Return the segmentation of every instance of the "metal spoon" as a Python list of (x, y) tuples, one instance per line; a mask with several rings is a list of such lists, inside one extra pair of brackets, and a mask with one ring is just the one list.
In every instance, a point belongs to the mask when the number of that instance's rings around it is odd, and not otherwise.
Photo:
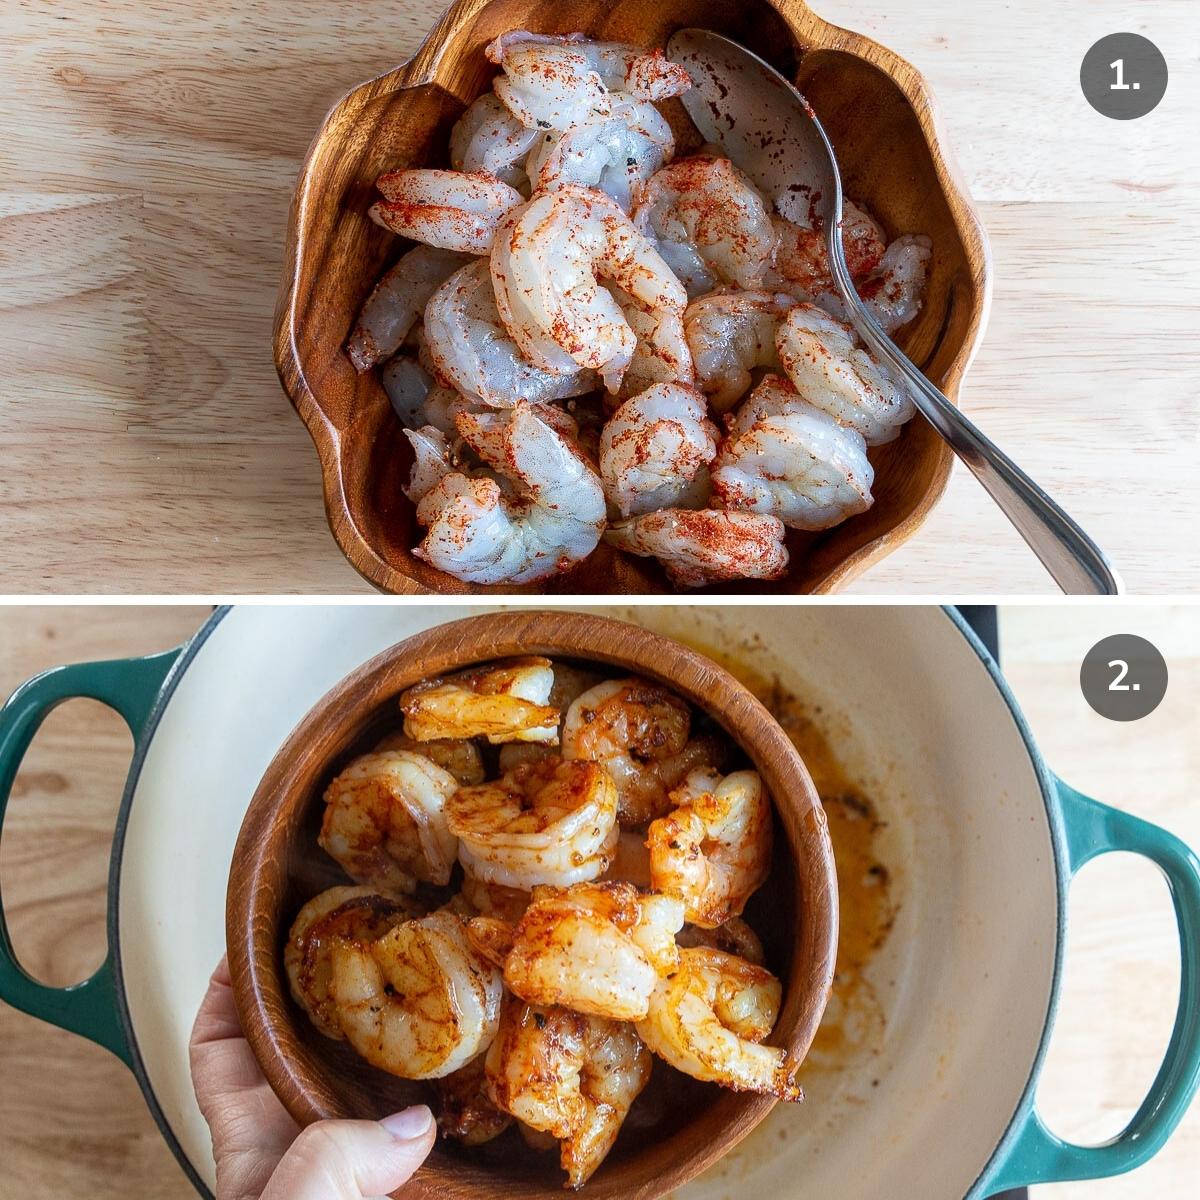
[(1120, 594), (1124, 585), (1104, 554), (1082, 529), (1028, 476), (951, 404), (891, 340), (858, 296), (846, 265), (842, 239), (842, 182), (833, 149), (812, 108), (791, 83), (761, 59), (733, 41), (706, 30), (692, 28), (676, 31), (667, 44), (668, 57), (688, 68), (695, 87), (681, 99), (702, 136), (720, 145), (787, 217), (790, 205), (818, 216), (824, 228), (832, 276), (862, 343), (906, 382), (918, 411), (968, 466), (1018, 530), (1066, 594)]

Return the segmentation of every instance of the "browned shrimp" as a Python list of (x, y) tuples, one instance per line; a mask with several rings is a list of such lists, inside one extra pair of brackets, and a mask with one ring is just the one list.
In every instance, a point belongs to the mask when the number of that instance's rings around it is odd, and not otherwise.
[(435, 1085), (441, 1102), (438, 1125), (442, 1133), (470, 1146), (481, 1145), (497, 1137), (512, 1123), (512, 1117), (498, 1108), (491, 1100), (486, 1091), (484, 1068), (486, 1053), (482, 1053), (461, 1068), (436, 1081)]

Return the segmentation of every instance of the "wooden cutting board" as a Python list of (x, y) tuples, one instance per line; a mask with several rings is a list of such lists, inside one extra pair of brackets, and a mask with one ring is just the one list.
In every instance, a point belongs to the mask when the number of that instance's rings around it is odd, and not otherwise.
[[(347, 89), (411, 53), (442, 0), (217, 0), (201, 5), (178, 0), (26, 0), (0, 9), (0, 360), (5, 364), (0, 399), (0, 590), (88, 592), (366, 591), (324, 526), (316, 454), (275, 382), (270, 337), (285, 214), (300, 159), (325, 110)], [(949, 136), (992, 235), (997, 281), (991, 330), (963, 392), (964, 407), (1109, 550), (1133, 591), (1182, 591), (1200, 584), (1200, 563), (1177, 549), (1194, 541), (1200, 340), (1200, 152), (1194, 130), (1200, 87), (1191, 52), (1200, 21), (1192, 0), (1141, 0), (1134, 16), (1120, 0), (965, 5), (954, 0), (816, 0), (821, 14), (892, 46), (926, 73), (940, 99)], [(855, 585), (861, 592), (994, 593), (1050, 590), (1049, 579), (967, 473), (960, 470), (924, 531)], [(1138, 122), (1110, 122), (1087, 107), (1078, 88), (1079, 61), (1097, 37), (1130, 26), (1158, 40), (1174, 72), (1163, 104)]]

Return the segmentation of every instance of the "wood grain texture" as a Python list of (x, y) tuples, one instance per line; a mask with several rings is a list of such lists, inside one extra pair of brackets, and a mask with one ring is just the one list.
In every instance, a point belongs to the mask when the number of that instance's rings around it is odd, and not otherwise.
[[(0, 585), (17, 591), (366, 591), (328, 535), (313, 447), (281, 395), (270, 360), (271, 328), (288, 202), (304, 151), (329, 105), (362, 80), (390, 69), (412, 52), (437, 15), (440, 0), (339, 0), (303, 7), (270, 0), (208, 4), (27, 0), (0, 10), (4, 177), (0, 184), (0, 351), (7, 382), (0, 394)], [(915, 64), (934, 87), (948, 138), (991, 236), (996, 282), (989, 330), (961, 397), (964, 409), (1101, 541), (1134, 591), (1184, 591), (1200, 584), (1200, 563), (1176, 549), (1191, 542), (1199, 416), (1192, 398), (1200, 353), (1194, 333), (1200, 311), (1200, 149), (1190, 127), (1200, 88), (1182, 50), (1200, 22), (1191, 0), (1142, 0), (1134, 17), (1120, 0), (966, 6), (941, 0), (878, 7), (863, 0), (817, 0), (820, 16), (867, 34)], [(914, 539), (851, 585), (872, 592), (1049, 592), (1050, 580), (967, 473), (956, 467), (946, 496)], [(1095, 38), (1129, 25), (1159, 41), (1173, 67), (1161, 107), (1138, 122), (1110, 122), (1091, 111), (1077, 91), (1078, 61)]]
[[(265, 1074), (291, 1114), (302, 1124), (328, 1117), (376, 1117), (428, 1096), (423, 1085), (388, 1077), (366, 1066), (346, 1045), (321, 1036), (291, 999), (281, 962), (288, 929), (303, 902), (340, 880), (316, 844), (324, 787), (349, 759), (373, 746), (386, 729), (397, 727), (399, 694), (422, 680), (498, 657), (535, 653), (604, 664), (616, 674), (633, 671), (655, 678), (716, 720), (747, 755), (773, 797), (780, 838), (767, 909), (777, 917), (774, 929), (762, 928), (765, 943), (778, 947), (774, 965), (784, 984), (783, 1004), (770, 1042), (784, 1047), (797, 1065), (809, 1048), (829, 996), (837, 938), (837, 884), (828, 830), (812, 780), (793, 745), (752, 694), (719, 666), (687, 647), (627, 623), (580, 614), (530, 612), (489, 614), (443, 625), (416, 635), (371, 660), (321, 700), (281, 747), (251, 801), (232, 859), (227, 914), (227, 937), (233, 986), (244, 1028)], [(620, 1144), (586, 1185), (592, 1200), (654, 1200), (692, 1178), (748, 1134), (776, 1104), (772, 1097), (707, 1089), (685, 1099), (682, 1088), (657, 1122)], [(460, 1152), (453, 1143), (441, 1142), (404, 1192), (415, 1200), (502, 1198), (510, 1200), (557, 1200), (563, 1181), (552, 1161), (523, 1152), (513, 1160)]]

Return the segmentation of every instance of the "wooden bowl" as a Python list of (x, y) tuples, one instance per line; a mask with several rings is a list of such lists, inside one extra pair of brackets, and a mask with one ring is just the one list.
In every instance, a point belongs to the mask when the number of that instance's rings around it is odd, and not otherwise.
[[(359, 308), (381, 271), (409, 245), (367, 220), (376, 178), (388, 168), (446, 164), (448, 131), (466, 105), (487, 88), (495, 69), (484, 57), (485, 43), (506, 30), (570, 31), (658, 47), (680, 26), (704, 26), (742, 42), (799, 83), (834, 141), (848, 194), (865, 202), (892, 238), (902, 232), (928, 233), (935, 249), (923, 312), (901, 337), (905, 351), (953, 401), (982, 335), (990, 293), (990, 260), (984, 232), (943, 148), (932, 97), (917, 70), (881, 45), (820, 20), (802, 0), (555, 0), (460, 0), (446, 12), (409, 62), (355, 89), (329, 113), (304, 162), (289, 220), (283, 284), (276, 316), (275, 355), (280, 378), (319, 450), (328, 520), (336, 540), (353, 566), (380, 590), (398, 593), (442, 592), (657, 593), (673, 591), (657, 561), (618, 553), (605, 545), (568, 573), (530, 585), (487, 587), (463, 583), (412, 557), (422, 532), (401, 489), (413, 457), (375, 372), (357, 375), (343, 349)], [(949, 477), (952, 453), (923, 420), (914, 418), (896, 441), (870, 453), (877, 474), (871, 510), (821, 534), (790, 531), (791, 568), (783, 581), (723, 585), (721, 592), (832, 592), (913, 534), (941, 495)]]
[[(372, 746), (384, 728), (399, 724), (398, 694), (423, 678), (498, 657), (532, 653), (604, 664), (616, 675), (634, 671), (661, 681), (722, 725), (762, 776), (774, 800), (777, 830), (775, 867), (748, 914), (763, 938), (769, 963), (784, 983), (784, 1002), (770, 1043), (786, 1047), (790, 1063), (797, 1066), (807, 1052), (827, 1003), (837, 942), (837, 890), (833, 856), (824, 814), (807, 770), (792, 744), (764, 707), (733, 677), (697, 652), (639, 627), (589, 615), (530, 611), (472, 617), (419, 633), (371, 660), (327, 695), (304, 719), (277, 754), (250, 803), (233, 856), (227, 906), (227, 940), (233, 986), (243, 1027), (270, 1085), (298, 1123), (333, 1117), (375, 1118), (431, 1096), (426, 1085), (391, 1077), (368, 1066), (345, 1044), (321, 1036), (290, 997), (281, 954), (292, 919), (308, 897), (344, 879), (317, 845), (324, 786), (348, 759)], [(726, 1152), (768, 1114), (776, 1100), (695, 1083), (656, 1060), (650, 1086), (632, 1113), (613, 1151), (584, 1189), (590, 1200), (649, 1200), (685, 1183)], [(464, 1149), (451, 1141), (440, 1142), (403, 1194), (432, 1200), (492, 1197), (550, 1200), (563, 1194), (556, 1154), (533, 1154), (510, 1132), (521, 1152)], [(658, 1105), (645, 1106), (658, 1082)]]

